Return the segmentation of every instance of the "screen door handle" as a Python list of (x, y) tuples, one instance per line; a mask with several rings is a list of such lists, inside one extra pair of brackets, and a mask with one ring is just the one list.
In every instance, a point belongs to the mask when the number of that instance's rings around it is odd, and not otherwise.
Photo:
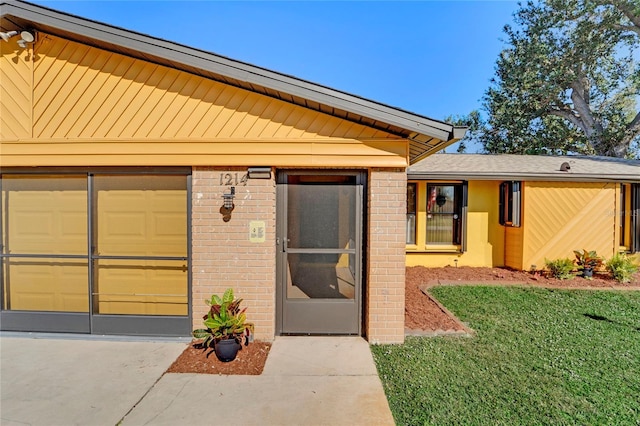
[[(290, 239), (284, 238), (286, 239), (282, 239), (283, 245), (283, 251), (287, 251), (286, 250), (288, 246), (288, 243), (290, 243)], [(276, 239), (276, 245), (280, 245), (281, 241), (281, 239), (282, 238), (278, 237)]]

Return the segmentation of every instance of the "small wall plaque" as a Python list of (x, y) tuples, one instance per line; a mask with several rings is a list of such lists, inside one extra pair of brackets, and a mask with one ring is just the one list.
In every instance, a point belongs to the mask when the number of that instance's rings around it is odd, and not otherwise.
[(265, 243), (265, 221), (251, 221), (249, 225), (250, 227), (250, 242), (255, 243)]

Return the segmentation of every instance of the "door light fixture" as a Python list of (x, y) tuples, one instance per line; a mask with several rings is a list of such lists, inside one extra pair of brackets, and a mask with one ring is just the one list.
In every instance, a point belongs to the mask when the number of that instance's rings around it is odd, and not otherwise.
[(223, 204), (220, 209), (220, 213), (221, 213), (223, 217), (223, 221), (226, 222), (230, 221), (231, 217), (231, 213), (235, 206), (233, 201), (235, 196), (235, 187), (232, 186), (229, 193), (223, 193), (222, 198), (223, 196)]
[(248, 178), (251, 179), (271, 179), (271, 167), (249, 167), (248, 170)]

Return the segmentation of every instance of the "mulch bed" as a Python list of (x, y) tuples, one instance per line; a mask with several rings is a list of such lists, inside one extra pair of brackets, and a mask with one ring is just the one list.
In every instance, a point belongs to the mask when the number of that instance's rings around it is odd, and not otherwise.
[(244, 347), (239, 351), (235, 360), (228, 362), (223, 362), (218, 359), (212, 349), (204, 349), (196, 347), (194, 344), (190, 344), (169, 368), (167, 373), (196, 373), (230, 375), (261, 375), (272, 343), (255, 341)]
[(519, 271), (502, 268), (472, 267), (457, 267), (429, 268), (418, 266), (406, 268), (405, 313), (405, 326), (408, 335), (435, 335), (470, 332), (467, 328), (429, 294), (428, 289), (435, 285), (457, 285), (470, 284), (493, 285), (515, 285), (565, 289), (640, 290), (640, 272), (635, 274), (631, 283), (621, 284), (614, 280), (609, 274), (603, 273), (594, 274), (594, 279), (587, 279), (580, 277), (576, 277), (570, 280), (560, 280), (541, 274), (534, 274), (524, 271)]
[[(418, 266), (406, 268), (405, 311), (405, 327), (408, 335), (469, 334), (470, 330), (443, 306), (428, 294), (428, 288), (434, 285), (454, 285), (471, 284), (494, 285), (520, 285), (551, 288), (578, 289), (629, 289), (640, 290), (640, 273), (636, 273), (631, 283), (619, 284), (607, 274), (595, 274), (593, 279), (589, 280), (579, 277), (569, 280), (559, 280), (542, 275), (535, 275), (528, 272), (511, 270), (502, 268), (457, 267), (431, 268)], [(166, 372), (173, 373), (198, 373), (228, 375), (261, 375), (272, 343), (256, 341), (246, 346), (239, 352), (236, 360), (227, 363), (219, 361), (211, 349), (205, 350), (190, 344)]]

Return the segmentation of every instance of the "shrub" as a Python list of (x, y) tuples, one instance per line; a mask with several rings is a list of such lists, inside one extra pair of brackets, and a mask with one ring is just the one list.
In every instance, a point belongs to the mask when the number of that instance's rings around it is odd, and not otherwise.
[(584, 248), (582, 252), (574, 250), (575, 258), (576, 256), (575, 262), (579, 269), (583, 269), (588, 268), (593, 269), (597, 269), (601, 267), (603, 263), (603, 259), (597, 255), (596, 250), (588, 251)]
[(565, 280), (563, 279), (570, 279), (574, 277), (573, 271), (574, 265), (573, 261), (568, 258), (560, 258), (562, 259), (550, 260), (545, 259), (545, 265), (554, 278)]
[(637, 271), (638, 267), (623, 253), (616, 253), (612, 258), (607, 261), (606, 266), (607, 269), (617, 281), (622, 283), (626, 283), (630, 282), (633, 274)]
[(250, 337), (254, 327), (253, 323), (246, 322), (245, 308), (241, 309), (240, 306), (242, 299), (234, 299), (233, 289), (229, 288), (225, 292), (222, 297), (214, 295), (204, 301), (210, 306), (209, 312), (203, 317), (205, 328), (193, 330), (192, 335), (197, 339), (203, 339), (202, 344), (205, 347), (213, 347), (214, 343), (222, 340), (235, 339), (240, 344), (244, 337), (244, 345), (248, 345)]

